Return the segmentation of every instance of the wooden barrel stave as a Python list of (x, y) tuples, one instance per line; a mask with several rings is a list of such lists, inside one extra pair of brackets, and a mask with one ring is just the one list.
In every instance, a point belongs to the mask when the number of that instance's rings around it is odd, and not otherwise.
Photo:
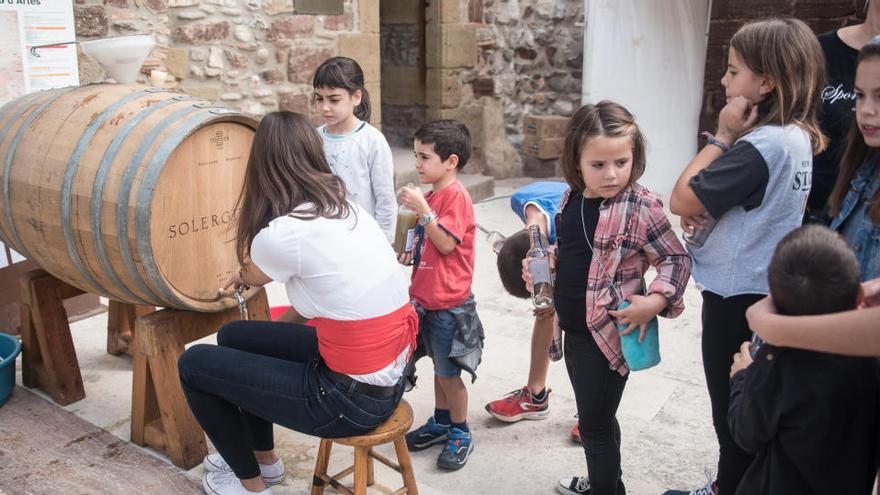
[[(12, 171), (12, 161), (24, 131), (41, 113), (49, 105), (71, 89), (65, 88), (64, 93), (60, 89), (57, 93), (47, 92), (41, 92), (32, 98), (28, 97), (23, 98), (23, 104), (17, 107), (14, 114), (10, 118), (3, 137), (3, 149), (4, 153), (0, 153), (0, 194), (2, 201), (3, 214), (0, 214), (0, 229), (2, 229), (5, 241), (20, 253), (28, 257), (28, 250), (21, 242), (16, 229), (13, 224), (10, 200), (10, 175)], [(24, 197), (33, 199), (34, 196), (28, 195)]]
[[(114, 114), (105, 110), (98, 116), (113, 116), (99, 123), (99, 128), (104, 131), (91, 138), (87, 149), (81, 156), (84, 166), (80, 167), (77, 179), (72, 183), (76, 191), (86, 201), (78, 201), (72, 211), (73, 216), (71, 223), (75, 225), (88, 225), (87, 231), (75, 234), (80, 241), (78, 247), (90, 272), (94, 273), (102, 286), (116, 299), (155, 305), (156, 297), (136, 278), (126, 277), (121, 266), (117, 267), (110, 261), (109, 251), (115, 260), (118, 256), (118, 249), (108, 249), (108, 246), (118, 245), (114, 222), (111, 229), (105, 229), (101, 218), (114, 214), (115, 199), (105, 197), (106, 181), (112, 177), (111, 172), (118, 149), (112, 147), (125, 140), (138, 123), (142, 122), (149, 113), (144, 110), (144, 97), (150, 97), (145, 101), (175, 103), (170, 92), (141, 91), (133, 94), (137, 96), (119, 108), (119, 113)], [(114, 127), (116, 132), (106, 132), (109, 127)]]

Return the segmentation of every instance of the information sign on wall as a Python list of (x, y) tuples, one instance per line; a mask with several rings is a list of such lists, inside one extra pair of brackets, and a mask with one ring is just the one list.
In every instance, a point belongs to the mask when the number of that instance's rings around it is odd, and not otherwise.
[[(70, 0), (0, 0), (0, 105), (32, 91), (79, 85), (76, 44), (64, 44), (75, 40), (73, 4)], [(42, 48), (35, 49), (36, 56), (30, 50), (34, 46)]]

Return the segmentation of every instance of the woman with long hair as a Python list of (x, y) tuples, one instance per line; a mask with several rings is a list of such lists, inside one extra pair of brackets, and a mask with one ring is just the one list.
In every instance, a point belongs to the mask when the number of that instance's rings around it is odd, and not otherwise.
[[(403, 394), (402, 375), (415, 341), (418, 319), (408, 299), (408, 282), (398, 266), (394, 252), (376, 221), (356, 204), (346, 200), (345, 186), (327, 165), (320, 138), (305, 116), (288, 111), (266, 114), (256, 132), (237, 209), (237, 254), (242, 268), (227, 282), (226, 287), (257, 286), (273, 281), (284, 283), (292, 307), (281, 321), (236, 321), (219, 330), (216, 345), (198, 344), (187, 350), (178, 361), (183, 391), (194, 414), (219, 453), (205, 457), (203, 487), (207, 494), (271, 493), (269, 486), (284, 480), (284, 466), (274, 450), (272, 423), (318, 437), (341, 437), (361, 434), (378, 426), (393, 412)], [(301, 324), (310, 319), (314, 327)]]
[(832, 30), (818, 35), (818, 39), (826, 59), (826, 82), (819, 94), (821, 100), (818, 115), (819, 125), (828, 138), (828, 148), (814, 156), (811, 188), (809, 196), (805, 221), (813, 223), (830, 224), (828, 202), (839, 173), (839, 165), (848, 141), (848, 133), (855, 114), (856, 93), (854, 89), (854, 80), (859, 52), (871, 39), (880, 34), (880, 2), (864, 1), (865, 22)]

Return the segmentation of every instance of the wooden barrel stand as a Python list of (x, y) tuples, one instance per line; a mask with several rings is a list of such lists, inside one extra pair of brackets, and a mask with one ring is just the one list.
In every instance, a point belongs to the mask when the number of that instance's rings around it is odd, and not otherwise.
[[(240, 319), (238, 306), (216, 313), (199, 313), (185, 310), (165, 309), (146, 315), (137, 317), (135, 324), (135, 342), (133, 358), (131, 441), (137, 445), (149, 446), (166, 453), (175, 465), (184, 469), (190, 469), (200, 463), (208, 451), (203, 431), (191, 412), (185, 399), (179, 379), (177, 361), (187, 344), (217, 332), (223, 324)], [(250, 319), (269, 320), (269, 308), (265, 290), (261, 288), (247, 303)]]
[[(85, 394), (80, 370), (63, 301), (86, 292), (54, 277), (43, 270), (32, 270), (22, 274), (19, 280), (21, 295), (22, 380), (24, 385), (30, 388), (42, 388), (58, 405), (68, 405), (84, 398)], [(133, 305), (111, 300), (109, 304), (107, 352), (114, 355), (130, 353), (129, 345), (134, 331), (134, 317), (154, 311), (152, 306)]]
[[(207, 451), (204, 434), (185, 401), (178, 375), (177, 361), (187, 344), (217, 332), (223, 324), (240, 319), (238, 306), (220, 312), (206, 313), (172, 309), (156, 310), (152, 307), (111, 301), (108, 316), (107, 352), (116, 355), (127, 353), (133, 356), (131, 442), (141, 446), (149, 446), (166, 453), (177, 467), (189, 469), (200, 463)], [(22, 296), (21, 319), (22, 359), (22, 381), (26, 387), (43, 389), (58, 405), (67, 405), (83, 399), (85, 395), (82, 378), (63, 302), (85, 292), (41, 270), (34, 270), (22, 275), (20, 281)], [(250, 319), (269, 320), (269, 308), (265, 289), (259, 289), (247, 302)]]

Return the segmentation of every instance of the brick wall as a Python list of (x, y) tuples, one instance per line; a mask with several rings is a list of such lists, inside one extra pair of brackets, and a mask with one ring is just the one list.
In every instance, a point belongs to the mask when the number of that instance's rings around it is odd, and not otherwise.
[(713, 5), (704, 81), (703, 109), (701, 113), (700, 130), (715, 131), (718, 113), (725, 104), (724, 90), (719, 83), (726, 69), (729, 39), (741, 25), (747, 22), (773, 16), (791, 16), (803, 20), (818, 34), (861, 21), (865, 0), (715, 0)]

